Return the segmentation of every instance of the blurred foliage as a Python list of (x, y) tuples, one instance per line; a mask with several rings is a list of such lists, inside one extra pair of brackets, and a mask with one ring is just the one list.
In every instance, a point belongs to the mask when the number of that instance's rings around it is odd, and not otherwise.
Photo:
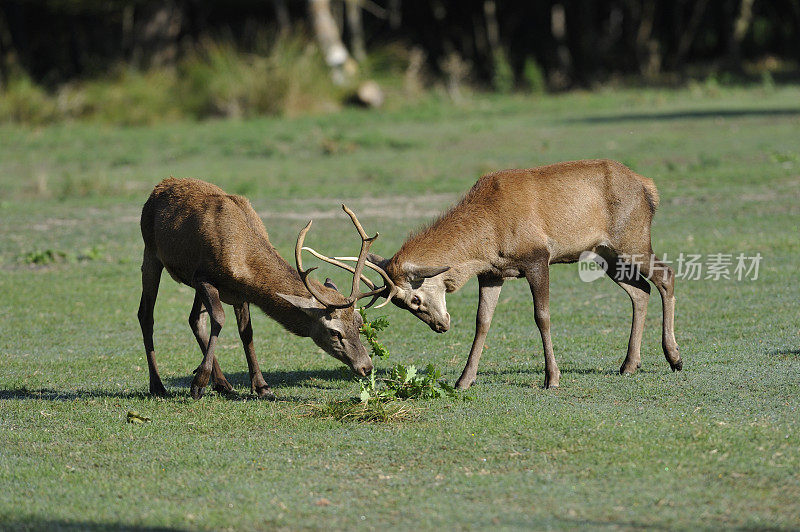
[(611, 84), (683, 85), (694, 80), (715, 80), (722, 85), (745, 81), (766, 84), (797, 80), (800, 57), (800, 0), (757, 2), (750, 0), (689, 1), (651, 0), (543, 0), (538, 2), (378, 0), (363, 3), (358, 26), (344, 15), (344, 0), (329, 0), (344, 46), (352, 46), (353, 36), (363, 34), (368, 56), (357, 65), (348, 63), (351, 77), (345, 87), (335, 87), (313, 37), (307, 0), (274, 0), (267, 2), (182, 2), (175, 0), (6, 0), (0, 4), (0, 121), (40, 124), (62, 119), (86, 119), (131, 125), (186, 118), (295, 114), (330, 110), (352, 101), (356, 83), (372, 77), (388, 90), (413, 97), (444, 86), (456, 101), (472, 89), (509, 93), (518, 89), (536, 93)]
[(0, 95), (0, 121), (6, 121), (35, 124), (51, 121), (58, 116), (56, 101), (43, 89), (37, 85), (26, 74), (19, 74), (9, 80), (5, 88)]
[(163, 67), (142, 71), (121, 65), (106, 76), (90, 80), (69, 82), (50, 92), (35, 83), (24, 72), (15, 72), (0, 95), (0, 121), (37, 124), (66, 119), (84, 119), (120, 124), (144, 124), (188, 118), (229, 117), (294, 114), (336, 109), (344, 96), (344, 89), (333, 86), (316, 48), (302, 36), (285, 36), (273, 45), (266, 55), (240, 53), (232, 43), (205, 41), (173, 67)]
[(194, 117), (219, 116), (237, 117), (246, 115), (279, 114), (330, 109), (336, 107), (341, 94), (332, 84), (316, 47), (300, 36), (281, 38), (266, 55), (246, 54), (238, 52), (232, 44), (204, 41), (201, 47), (179, 66), (180, 81), (177, 87), (187, 113)]

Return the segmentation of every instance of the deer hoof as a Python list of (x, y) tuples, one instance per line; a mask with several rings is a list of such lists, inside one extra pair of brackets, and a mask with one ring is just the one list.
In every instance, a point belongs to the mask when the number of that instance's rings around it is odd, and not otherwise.
[(474, 383), (475, 379), (471, 379), (460, 379), (456, 382), (455, 387), (457, 389), (461, 390), (465, 390), (469, 388)]
[(255, 395), (260, 399), (271, 401), (275, 401), (276, 397), (272, 390), (267, 386), (261, 386), (254, 390)]
[(199, 386), (194, 383), (191, 386), (190, 392), (191, 396), (194, 400), (198, 400), (199, 399), (204, 395), (205, 387), (203, 386)]
[(235, 395), (235, 391), (230, 383), (226, 382), (224, 383), (214, 383), (212, 389), (216, 392), (220, 394), (227, 395)]
[(166, 397), (168, 394), (166, 390), (163, 385), (164, 384), (158, 384), (160, 385), (152, 386), (151, 384), (149, 391), (150, 395), (155, 396), (162, 397)]
[(560, 371), (556, 370), (555, 374), (552, 376), (545, 374), (544, 389), (555, 389), (559, 388), (559, 381), (561, 376)]

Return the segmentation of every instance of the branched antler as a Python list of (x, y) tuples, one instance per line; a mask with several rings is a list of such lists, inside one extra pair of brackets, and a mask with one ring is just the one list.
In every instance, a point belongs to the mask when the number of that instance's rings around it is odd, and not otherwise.
[[(396, 295), (399, 290), (384, 269), (377, 265), (367, 260), (364, 265), (380, 274), (384, 281), (384, 291), (387, 287), (389, 289), (389, 293), (385, 295), (386, 301), (375, 307), (376, 309), (385, 306)], [(323, 260), (332, 264), (340, 265), (340, 261), (357, 261), (358, 257), (335, 257), (331, 258), (325, 257)], [(354, 271), (353, 267), (346, 264), (340, 267), (344, 267), (349, 271)]]
[[(368, 236), (353, 211), (343, 204), (342, 208), (349, 215), (357, 230), (362, 241), (359, 257), (328, 257), (308, 247), (303, 246), (304, 239), (312, 223), (311, 220), (298, 236), (295, 251), (295, 257), (298, 271), (304, 284), (311, 294), (321, 303), (329, 308), (343, 308), (353, 305), (361, 298), (373, 297), (367, 307), (371, 306), (380, 297), (388, 291), (387, 303), (396, 292), (397, 288), (383, 269), (365, 259), (372, 243), (378, 238), (379, 232), (372, 237)], [(328, 300), (308, 279), (309, 273), (317, 268), (315, 266), (304, 271), (302, 263), (302, 250), (306, 250), (319, 259), (342, 268), (354, 274), (350, 296), (341, 303), (335, 303)], [(384, 280), (384, 286), (375, 289), (375, 284), (362, 274), (365, 266), (378, 272)], [(367, 292), (360, 292), (360, 280), (363, 280), (371, 290)], [(356, 262), (355, 268), (346, 264), (340, 260), (352, 260)], [(385, 302), (375, 308), (383, 306)]]

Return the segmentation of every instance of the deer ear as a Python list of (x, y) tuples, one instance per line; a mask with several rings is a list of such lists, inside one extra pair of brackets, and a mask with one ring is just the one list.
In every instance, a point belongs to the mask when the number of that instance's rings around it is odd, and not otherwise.
[(372, 253), (367, 253), (367, 259), (368, 261), (385, 270), (385, 269), (389, 262), (389, 259), (386, 259), (379, 255)]
[(331, 278), (326, 278), (325, 283), (324, 281), (324, 286), (338, 291), (338, 287), (335, 284)]
[(434, 277), (448, 271), (450, 267), (421, 266), (407, 262), (402, 265), (402, 269), (408, 276), (410, 280), (418, 279), (422, 279)]
[(312, 297), (307, 297), (278, 293), (277, 295), (287, 301), (295, 307), (301, 310), (310, 316), (317, 317), (324, 313), (326, 309), (321, 303)]

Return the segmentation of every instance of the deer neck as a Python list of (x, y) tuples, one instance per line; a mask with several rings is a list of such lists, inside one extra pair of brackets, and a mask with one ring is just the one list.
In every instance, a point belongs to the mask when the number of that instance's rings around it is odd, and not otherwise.
[(248, 300), (260, 308), (269, 316), (289, 331), (299, 336), (309, 337), (315, 319), (279, 295), (282, 294), (304, 298), (312, 297), (304, 285), (298, 273), (276, 253), (275, 259), (263, 264), (257, 269), (258, 273), (249, 283)]
[(491, 253), (493, 248), (494, 236), (488, 224), (477, 224), (464, 214), (453, 211), (416, 235), (410, 238), (392, 258), (393, 267), (397, 267), (406, 262), (427, 266), (450, 266), (449, 270), (442, 275), (448, 292), (457, 291), (471, 278), (491, 269)]

